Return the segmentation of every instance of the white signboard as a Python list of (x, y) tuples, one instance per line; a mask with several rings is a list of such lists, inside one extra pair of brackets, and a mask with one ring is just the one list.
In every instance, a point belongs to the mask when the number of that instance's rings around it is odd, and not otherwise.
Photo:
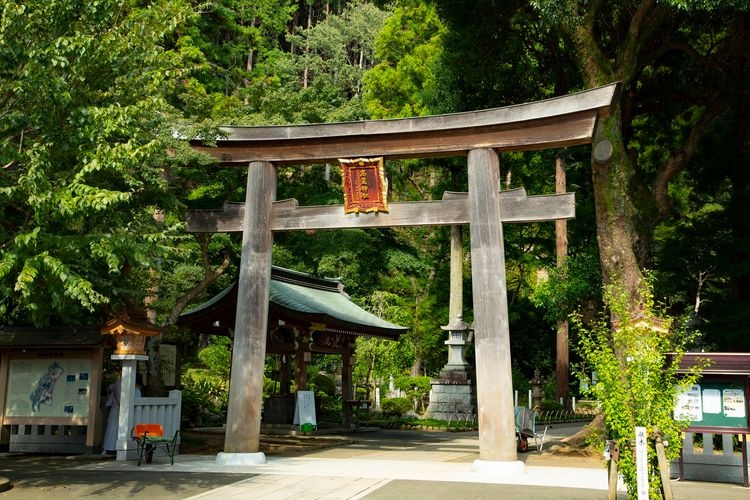
[(637, 496), (638, 500), (649, 500), (649, 483), (647, 449), (647, 442), (646, 427), (635, 427), (636, 443), (636, 462), (637, 484)]
[(725, 416), (728, 417), (742, 418), (746, 416), (745, 409), (745, 401), (744, 392), (740, 389), (730, 389), (728, 388), (723, 390), (723, 408)]
[(683, 391), (677, 393), (677, 402), (674, 413), (676, 420), (701, 421), (703, 418), (701, 400), (701, 389), (699, 385), (693, 385)]
[(311, 391), (297, 391), (297, 398), (293, 423), (301, 427), (305, 424), (310, 424), (317, 427), (315, 408), (314, 393)]
[(717, 389), (704, 389), (702, 393), (703, 395), (703, 412), (707, 413), (716, 414), (721, 413), (721, 401), (722, 399), (721, 394), (721, 390)]

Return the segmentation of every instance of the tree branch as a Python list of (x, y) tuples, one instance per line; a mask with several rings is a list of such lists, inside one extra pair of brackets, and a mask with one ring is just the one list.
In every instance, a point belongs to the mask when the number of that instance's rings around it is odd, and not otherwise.
[(188, 304), (204, 291), (226, 271), (231, 263), (231, 259), (229, 251), (225, 251), (222, 263), (215, 269), (211, 268), (208, 256), (208, 243), (210, 239), (211, 235), (196, 235), (201, 249), (203, 265), (205, 272), (203, 279), (197, 284), (186, 291), (176, 302), (170, 314), (166, 327), (175, 325), (180, 315)]
[(671, 201), (668, 194), (668, 185), (671, 180), (684, 169), (695, 154), (702, 138), (710, 124), (724, 111), (725, 103), (717, 94), (712, 99), (699, 116), (680, 148), (675, 151), (670, 155), (662, 169), (658, 173), (654, 183), (653, 190), (659, 217), (662, 220), (668, 216), (671, 208)]
[(659, 28), (663, 25), (667, 18), (668, 9), (657, 4), (655, 0), (643, 0), (638, 6), (632, 18), (628, 27), (627, 35), (617, 56), (618, 79), (626, 86), (634, 79), (642, 65), (639, 64), (639, 53), (649, 40), (659, 32)]

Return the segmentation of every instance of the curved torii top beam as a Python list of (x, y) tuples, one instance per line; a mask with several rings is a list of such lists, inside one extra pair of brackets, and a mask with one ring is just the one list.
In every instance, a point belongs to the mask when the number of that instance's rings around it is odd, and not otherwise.
[(497, 151), (543, 149), (590, 143), (598, 116), (606, 115), (619, 88), (619, 83), (560, 97), (523, 104), (478, 111), (401, 119), (303, 125), (251, 127), (220, 127), (225, 136), (215, 139), (216, 146), (209, 146), (198, 140), (191, 141), (194, 149), (206, 152), (218, 158), (222, 165), (245, 165), (252, 161), (267, 161), (279, 164), (302, 164), (331, 162), (341, 158), (369, 157), (400, 158), (462, 156), (472, 149), (491, 148)]

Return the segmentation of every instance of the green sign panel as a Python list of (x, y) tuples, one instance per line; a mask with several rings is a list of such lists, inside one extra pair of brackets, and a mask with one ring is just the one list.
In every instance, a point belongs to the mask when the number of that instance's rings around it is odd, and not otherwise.
[(739, 382), (704, 382), (700, 384), (691, 386), (686, 390), (678, 394), (674, 415), (676, 420), (689, 420), (691, 428), (710, 427), (735, 428), (744, 429), (748, 427), (746, 384)]

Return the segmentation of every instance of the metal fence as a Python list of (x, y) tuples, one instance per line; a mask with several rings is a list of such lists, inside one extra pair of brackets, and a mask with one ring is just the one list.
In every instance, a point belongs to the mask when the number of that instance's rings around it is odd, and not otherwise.
[(537, 423), (542, 424), (567, 423), (582, 422), (587, 422), (592, 420), (596, 415), (596, 411), (579, 411), (575, 412), (568, 410), (554, 410), (542, 411), (536, 410), (536, 419)]

